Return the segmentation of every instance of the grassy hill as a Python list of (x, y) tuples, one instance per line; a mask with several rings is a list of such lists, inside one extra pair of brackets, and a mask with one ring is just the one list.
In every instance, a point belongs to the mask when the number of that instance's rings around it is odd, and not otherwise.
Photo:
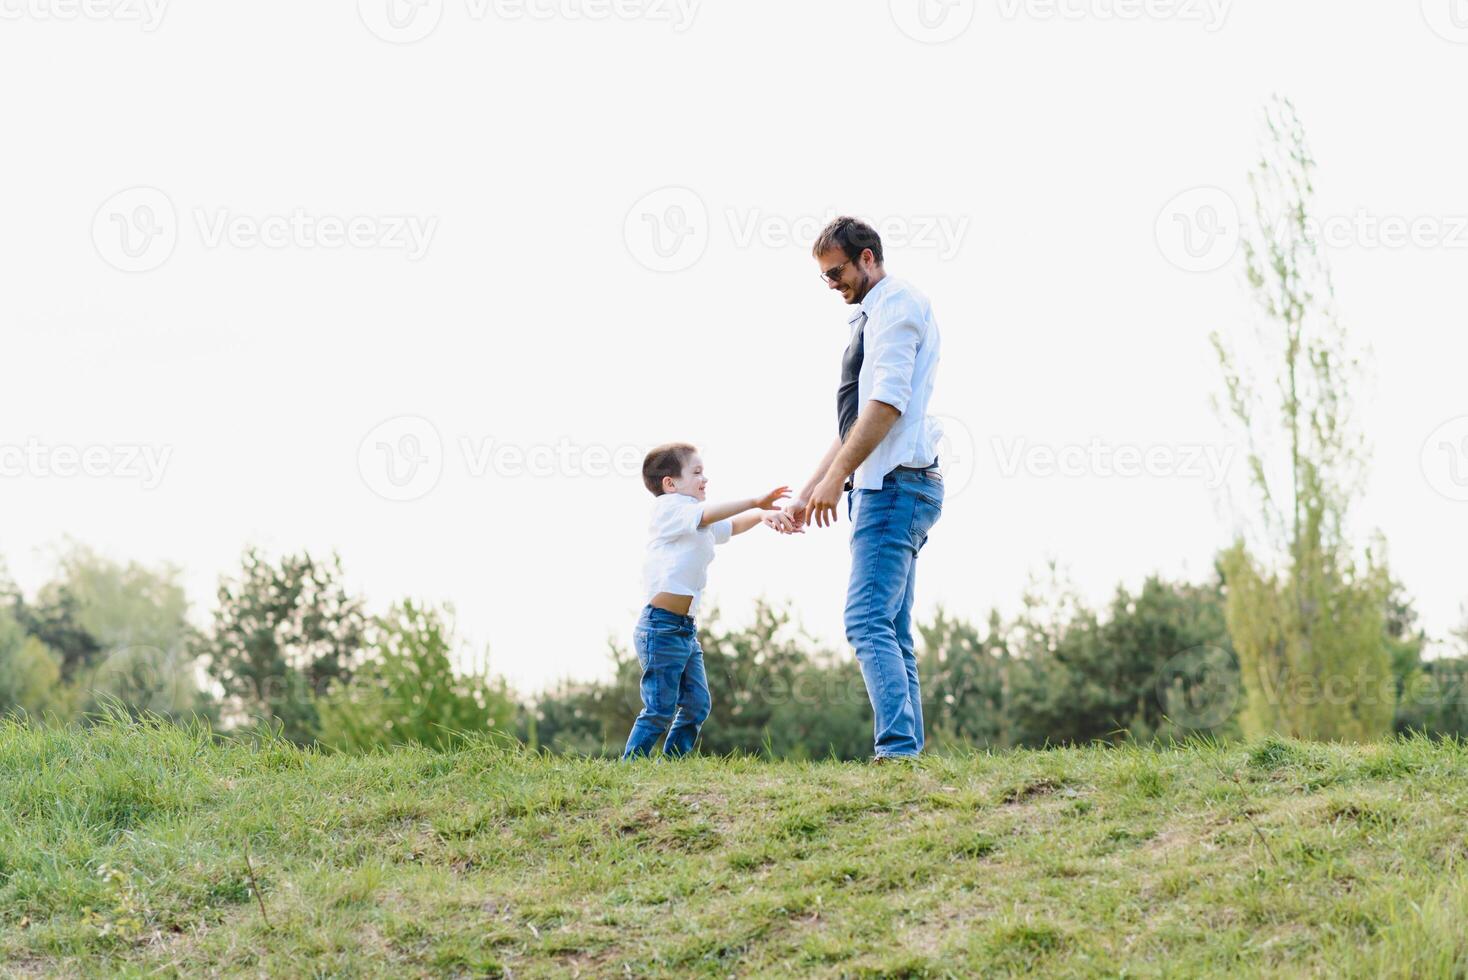
[(83, 733), (45, 731), (0, 725), (0, 953), (6, 974), (419, 976), (958, 975), (1022, 973), (1093, 976), (1321, 975), (1463, 976), (1468, 968), (1468, 748), (1413, 739), (1359, 748), (1276, 741), (1230, 746), (1192, 744), (1164, 750), (1090, 748), (929, 759), (915, 767), (709, 759), (631, 766), (530, 756), (486, 743), (449, 755), (414, 750), (361, 758), (306, 753), (285, 745), (215, 744), (203, 733), (116, 723)]

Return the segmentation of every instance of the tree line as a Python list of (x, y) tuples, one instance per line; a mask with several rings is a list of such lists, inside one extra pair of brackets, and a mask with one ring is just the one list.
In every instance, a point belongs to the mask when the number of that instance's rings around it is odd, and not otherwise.
[[(246, 549), (237, 572), (221, 577), (209, 626), (192, 626), (176, 568), (114, 563), (81, 546), (63, 553), (55, 578), (28, 597), (8, 581), (0, 583), (0, 712), (21, 713), (38, 722), (82, 723), (109, 710), (207, 722), (220, 733), (277, 737), (334, 751), (365, 751), (404, 743), (448, 748), (469, 734), (493, 733), (547, 752), (582, 755), (617, 755), (640, 705), (638, 664), (626, 645), (608, 643), (608, 676), (600, 680), (566, 680), (531, 698), (515, 694), (455, 638), (452, 610), (406, 599), (375, 615), (344, 586), (340, 559), (297, 554), (274, 559)], [(1104, 609), (1090, 609), (1053, 565), (1026, 589), (1019, 613), (970, 619), (941, 609), (918, 626), (926, 728), (932, 748), (1004, 748), (1249, 735), (1256, 709), (1230, 634), (1226, 555), (1201, 584), (1150, 577), (1135, 590), (1120, 586)], [(862, 758), (869, 752), (871, 713), (851, 651), (825, 648), (802, 629), (788, 608), (759, 601), (743, 623), (730, 623), (718, 609), (705, 616), (699, 630), (714, 702), (700, 750), (791, 758)], [(1380, 611), (1376, 646), (1390, 665), (1384, 730), (1468, 735), (1468, 620), (1458, 656), (1424, 661), (1426, 637), (1403, 587), (1392, 582)], [(1316, 692), (1286, 687), (1260, 697), (1310, 698), (1313, 715), (1360, 714), (1358, 690), (1335, 691), (1323, 676)]]

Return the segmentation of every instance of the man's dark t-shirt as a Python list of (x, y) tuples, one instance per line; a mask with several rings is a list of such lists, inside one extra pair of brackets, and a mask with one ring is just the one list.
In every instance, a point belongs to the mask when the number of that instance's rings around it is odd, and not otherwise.
[(838, 391), (838, 428), (840, 440), (844, 443), (858, 416), (859, 411), (858, 396), (858, 382), (864, 356), (864, 339), (865, 315), (842, 359), (841, 382)]

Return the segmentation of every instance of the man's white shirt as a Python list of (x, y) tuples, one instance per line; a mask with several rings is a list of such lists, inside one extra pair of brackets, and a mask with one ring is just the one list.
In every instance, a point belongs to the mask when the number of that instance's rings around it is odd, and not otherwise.
[(858, 379), (858, 407), (877, 399), (902, 413), (890, 431), (854, 473), (853, 486), (859, 489), (880, 489), (884, 476), (899, 466), (925, 467), (934, 463), (942, 434), (941, 422), (927, 414), (940, 354), (940, 335), (928, 298), (905, 281), (888, 276), (873, 286), (850, 319), (850, 341), (855, 339), (857, 329), (865, 330), (863, 362)]

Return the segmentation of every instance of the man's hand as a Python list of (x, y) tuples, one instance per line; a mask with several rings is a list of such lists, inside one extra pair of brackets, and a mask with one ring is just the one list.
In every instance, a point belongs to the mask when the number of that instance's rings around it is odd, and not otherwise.
[(756, 498), (754, 502), (754, 508), (763, 511), (775, 509), (776, 502), (790, 496), (790, 489), (787, 485), (775, 489), (764, 496)]
[(821, 527), (833, 525), (837, 519), (837, 505), (843, 492), (844, 480), (838, 475), (830, 473), (817, 485), (806, 506), (805, 520)]
[(796, 497), (789, 502), (783, 512), (790, 520), (795, 531), (803, 531), (806, 520), (807, 501), (802, 497)]

